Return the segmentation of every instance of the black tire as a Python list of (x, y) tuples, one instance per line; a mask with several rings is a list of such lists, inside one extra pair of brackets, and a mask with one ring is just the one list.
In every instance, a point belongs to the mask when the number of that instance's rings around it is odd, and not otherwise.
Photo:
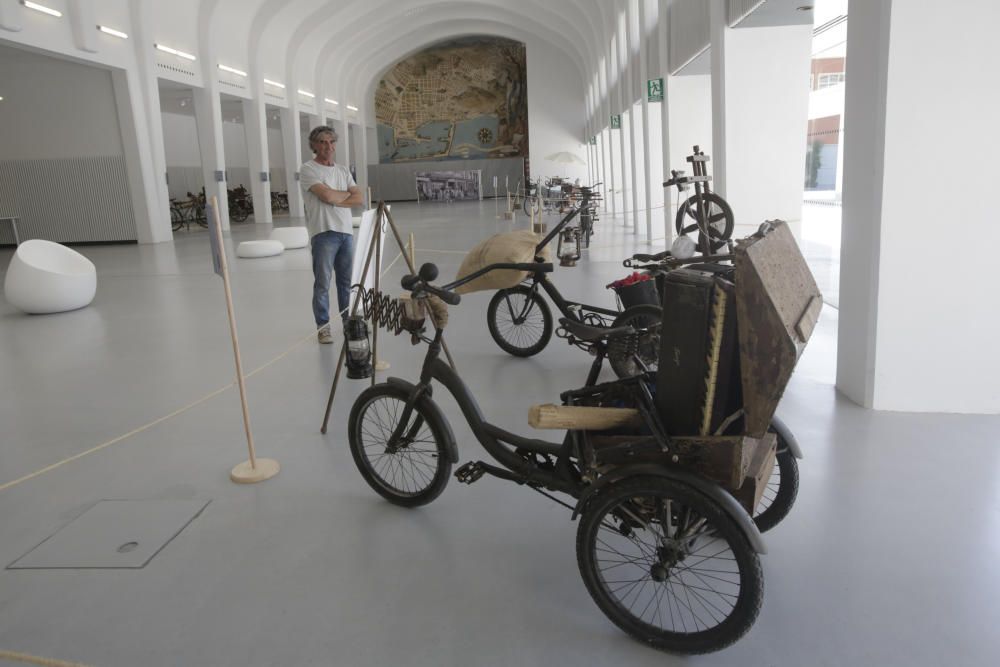
[(553, 320), (551, 312), (544, 299), (535, 291), (524, 285), (519, 285), (512, 288), (500, 290), (490, 300), (487, 312), (487, 322), (490, 334), (500, 348), (511, 355), (522, 357), (533, 356), (545, 348), (551, 337), (553, 329)]
[(749, 630), (758, 615), (763, 597), (763, 578), (759, 558), (735, 521), (714, 501), (689, 486), (666, 478), (639, 476), (612, 483), (589, 502), (582, 515), (577, 536), (577, 555), (580, 572), (592, 597), (605, 615), (629, 635), (658, 649), (687, 654), (704, 653), (719, 650), (735, 642)]
[(660, 344), (660, 331), (662, 323), (662, 308), (648, 303), (628, 308), (615, 319), (612, 327), (631, 325), (638, 330), (644, 330), (639, 336), (637, 349), (634, 354), (628, 352), (624, 347), (613, 342), (609, 343), (608, 360), (612, 369), (619, 378), (631, 377), (640, 374), (644, 370), (636, 360), (636, 356), (646, 365), (646, 370), (653, 371), (657, 370)]
[(179, 231), (184, 224), (184, 212), (174, 206), (170, 207), (172, 231)]
[(787, 444), (779, 433), (775, 461), (772, 473), (760, 501), (755, 509), (753, 519), (760, 532), (764, 532), (772, 528), (787, 516), (796, 500), (799, 483), (799, 474), (797, 461)]
[[(721, 197), (714, 193), (706, 193), (702, 195), (704, 203), (708, 210), (708, 221), (709, 245), (713, 252), (719, 250), (732, 235), (734, 228), (734, 214), (729, 204)], [(679, 206), (675, 221), (675, 228), (678, 235), (685, 235), (695, 231), (699, 231), (699, 236), (696, 242), (700, 249), (700, 230), (697, 205), (697, 196), (691, 196)]]
[(235, 202), (230, 208), (230, 217), (235, 222), (243, 222), (249, 217), (250, 211), (244, 202)]
[[(440, 495), (447, 484), (452, 465), (449, 454), (448, 429), (439, 416), (439, 411), (429, 408), (429, 399), (424, 398), (416, 403), (403, 438), (408, 441), (394, 453), (386, 452), (386, 445), (402, 414), (407, 400), (407, 390), (384, 383), (370, 387), (359, 395), (351, 409), (348, 426), (350, 450), (361, 475), (374, 490), (390, 502), (405, 507), (415, 507), (429, 503)], [(414, 424), (417, 424), (413, 438), (405, 438)]]

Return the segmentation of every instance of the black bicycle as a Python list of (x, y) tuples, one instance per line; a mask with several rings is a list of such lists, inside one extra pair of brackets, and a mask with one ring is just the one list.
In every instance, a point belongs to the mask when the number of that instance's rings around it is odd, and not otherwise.
[[(564, 297), (546, 275), (553, 270), (552, 264), (541, 261), (540, 256), (543, 248), (559, 235), (581, 212), (589, 209), (594, 195), (594, 187), (580, 187), (581, 199), (578, 206), (569, 211), (535, 248), (536, 262), (516, 265), (531, 274), (521, 284), (497, 291), (490, 300), (487, 309), (487, 325), (492, 338), (501, 349), (514, 356), (529, 357), (538, 353), (547, 346), (554, 330), (554, 317), (542, 294), (546, 294), (564, 318), (593, 326), (606, 327), (632, 326), (644, 332), (639, 355), (648, 366), (654, 369), (658, 352), (658, 340), (657, 327), (662, 315), (654, 290), (646, 303), (629, 303), (618, 309), (605, 308), (569, 300)], [(613, 354), (608, 359), (619, 378), (635, 374), (636, 367), (632, 359)], [(496, 264), (484, 268), (444, 287), (452, 289), (492, 270), (512, 266)]]

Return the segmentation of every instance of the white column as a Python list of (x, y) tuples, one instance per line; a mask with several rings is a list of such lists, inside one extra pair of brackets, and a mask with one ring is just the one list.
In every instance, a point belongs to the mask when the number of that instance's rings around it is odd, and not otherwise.
[(335, 155), (336, 164), (337, 163), (349, 168), (350, 164), (350, 141), (349, 122), (347, 118), (348, 111), (345, 109), (341, 113), (340, 117), (335, 124), (335, 128), (338, 135), (338, 142)]
[[(729, 202), (735, 214), (737, 226), (735, 237), (752, 232), (763, 220), (779, 218), (798, 225), (801, 215), (809, 94), (807, 84), (811, 54), (812, 28), (810, 24), (731, 29), (713, 22), (712, 66), (713, 141), (710, 167), (716, 190)], [(719, 20), (718, 12), (712, 12), (712, 21)]]
[[(1000, 100), (997, 86), (983, 84), (984, 67), (956, 67), (956, 63), (986, 65), (1000, 16), (1000, 5), (990, 0), (967, 0), (959, 13), (951, 6), (884, 0), (851, 1), (847, 45), (845, 119), (846, 126), (837, 387), (851, 399), (863, 405), (886, 410), (1000, 414), (1000, 346), (1000, 313), (996, 306), (996, 249), (1000, 244), (996, 207), (988, 193), (995, 191), (1000, 135), (984, 130), (993, 123)], [(953, 195), (943, 200), (937, 195), (940, 187), (951, 188)], [(927, 130), (942, 127), (944, 138)], [(935, 94), (927, 95), (929, 81)]]
[(637, 124), (642, 122), (642, 118), (636, 118), (634, 111), (636, 95), (634, 80), (633, 56), (634, 46), (637, 39), (635, 28), (635, 11), (638, 0), (627, 0), (625, 7), (625, 63), (624, 74), (626, 78), (626, 104), (629, 114), (629, 152), (632, 216), (632, 231), (637, 234), (639, 230), (639, 222), (642, 218), (639, 209), (638, 188), (635, 184), (646, 176), (638, 171), (636, 131)]
[(641, 219), (645, 220), (645, 228), (646, 240), (650, 241), (653, 237), (652, 224), (653, 219), (652, 198), (651, 166), (649, 138), (648, 81), (648, 47), (645, 30), (646, 24), (646, 0), (637, 0), (638, 21), (639, 31), (638, 37), (639, 45), (639, 67), (641, 106), (643, 171), (645, 182), (643, 207), (645, 212)]
[(605, 68), (603, 72), (604, 106), (604, 122), (608, 126), (607, 141), (602, 134), (602, 147), (607, 162), (606, 169), (605, 192), (607, 193), (606, 202), (610, 204), (610, 211), (613, 217), (617, 212), (617, 202), (614, 192), (617, 187), (613, 156), (611, 145), (614, 140), (614, 131), (610, 129), (610, 119), (614, 112), (611, 100), (610, 77), (613, 49), (609, 47), (605, 60)]
[(75, 45), (78, 49), (95, 54), (98, 50), (98, 32), (96, 28), (97, 23), (94, 10), (94, 0), (77, 0), (68, 3), (66, 7)]
[[(197, 127), (205, 190), (206, 200), (210, 201), (213, 196), (217, 197), (222, 230), (228, 230), (230, 226), (229, 222), (227, 184), (224, 177), (225, 171), (225, 162), (221, 110), (221, 101), (217, 82), (213, 79), (205, 81), (205, 88), (193, 88), (193, 98)], [(217, 178), (220, 171), (223, 175), (222, 181)]]
[(303, 197), (299, 179), (300, 168), (304, 160), (301, 147), (301, 124), (297, 104), (290, 94), (289, 107), (280, 109), (284, 157), (288, 188), (289, 212), (290, 217), (304, 217)]
[(710, 22), (712, 122), (712, 148), (710, 172), (713, 176), (713, 190), (721, 196), (726, 197), (726, 66), (726, 40), (730, 31), (726, 24), (727, 8), (727, 0), (707, 0), (710, 4), (709, 18)]
[[(680, 168), (671, 164), (670, 110), (671, 80), (668, 59), (667, 35), (669, 31), (667, 6), (669, 0), (658, 0), (657, 4), (658, 14), (657, 29), (658, 41), (659, 70), (664, 82), (663, 101), (661, 105), (661, 142), (662, 158), (664, 181), (670, 177), (670, 170)], [(673, 209), (672, 204), (675, 188), (664, 188), (663, 223), (665, 242), (669, 248), (673, 238)]]
[(158, 85), (155, 73), (155, 64), (150, 27), (149, 6), (141, 3), (130, 7), (131, 29), (136, 57), (136, 70), (112, 75), (119, 117), (122, 124), (123, 145), (137, 230), (138, 243), (157, 243), (171, 240), (173, 236), (170, 219), (169, 200), (166, 177), (166, 162)]
[(271, 191), (270, 177), (265, 181), (261, 175), (269, 172), (269, 150), (267, 138), (266, 105), (259, 93), (259, 87), (254, 99), (243, 100), (242, 104), (249, 161), (251, 188), (254, 211), (254, 219), (256, 223), (269, 224), (273, 222), (270, 197)]
[[(618, 130), (620, 178), (622, 194), (621, 198), (623, 218), (623, 224), (627, 227), (634, 225), (634, 220), (628, 205), (628, 190), (632, 180), (632, 176), (629, 172), (629, 166), (626, 160), (626, 141), (624, 127)], [(617, 97), (617, 105), (620, 115), (624, 116), (626, 107), (625, 102), (625, 84), (626, 68), (622, 54), (623, 36), (616, 30), (617, 38), (615, 42), (615, 59), (614, 66), (618, 74)], [(616, 25), (618, 25), (618, 20), (616, 15)]]

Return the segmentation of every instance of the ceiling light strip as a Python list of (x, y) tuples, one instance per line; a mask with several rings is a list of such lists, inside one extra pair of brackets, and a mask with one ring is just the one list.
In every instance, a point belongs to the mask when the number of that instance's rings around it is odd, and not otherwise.
[(22, 4), (27, 8), (56, 17), (62, 17), (62, 12), (29, 0), (22, 0)]
[(96, 25), (97, 29), (102, 32), (106, 34), (111, 35), (123, 39), (128, 39), (128, 35), (121, 31), (106, 26), (100, 25)]
[(298, 94), (305, 96), (309, 98), (315, 98), (315, 94), (314, 94), (300, 89), (296, 91), (298, 92)]
[(286, 87), (284, 84), (264, 78), (263, 81), (266, 84), (283, 89)]
[(339, 102), (335, 100), (328, 98), (324, 98), (324, 101), (330, 104), (335, 106), (339, 105)]
[(243, 77), (247, 77), (249, 75), (244, 71), (219, 63), (218, 65), (218, 69)]
[(153, 43), (156, 49), (178, 57), (192, 61), (198, 59), (194, 55), (157, 43)]
[(353, 111), (358, 111), (358, 107), (351, 105), (347, 105), (347, 109)]

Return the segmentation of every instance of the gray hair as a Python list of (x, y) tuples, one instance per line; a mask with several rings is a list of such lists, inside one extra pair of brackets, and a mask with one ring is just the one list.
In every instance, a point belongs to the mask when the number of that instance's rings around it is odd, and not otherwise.
[(318, 140), (321, 134), (330, 134), (335, 142), (338, 140), (338, 136), (334, 129), (325, 125), (320, 125), (311, 130), (308, 138), (310, 144), (311, 144)]

